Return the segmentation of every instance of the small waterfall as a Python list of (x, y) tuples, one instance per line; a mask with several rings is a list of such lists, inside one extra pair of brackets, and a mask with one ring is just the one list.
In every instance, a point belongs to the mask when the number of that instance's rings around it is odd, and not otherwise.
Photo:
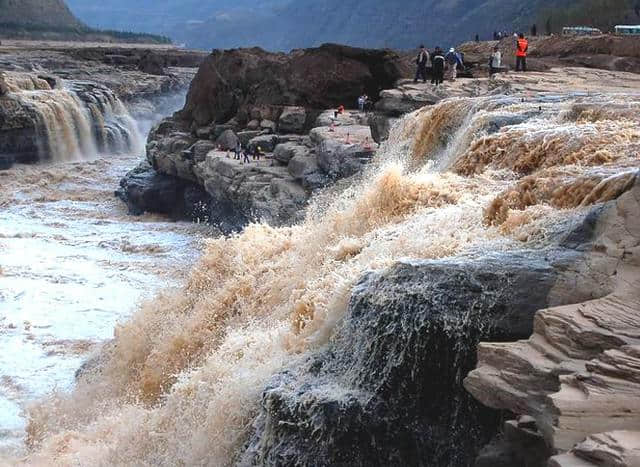
[(144, 146), (143, 141), (136, 124), (123, 104), (113, 92), (107, 88), (94, 83), (77, 81), (69, 83), (61, 89), (44, 89), (22, 91), (18, 95), (22, 103), (33, 108), (37, 115), (37, 134), (40, 160), (69, 161), (86, 159), (102, 154), (130, 152), (141, 152)]

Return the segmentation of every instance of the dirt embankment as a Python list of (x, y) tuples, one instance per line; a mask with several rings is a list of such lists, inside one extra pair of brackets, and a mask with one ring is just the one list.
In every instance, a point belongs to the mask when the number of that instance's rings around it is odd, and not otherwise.
[[(625, 37), (610, 35), (579, 37), (549, 36), (529, 38), (530, 44), (528, 65), (531, 70), (541, 71), (558, 66), (579, 66), (616, 71), (623, 71), (640, 73), (640, 37)], [(459, 48), (465, 55), (466, 61), (479, 63), (483, 66), (488, 63), (488, 58), (497, 44), (503, 55), (503, 62), (510, 68), (515, 67), (515, 44), (513, 38), (506, 38), (500, 41), (474, 42), (463, 43)]]

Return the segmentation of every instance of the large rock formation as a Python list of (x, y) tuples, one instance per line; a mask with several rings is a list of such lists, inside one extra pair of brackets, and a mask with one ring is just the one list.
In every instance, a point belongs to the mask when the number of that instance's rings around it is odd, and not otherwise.
[[(478, 367), (465, 379), (465, 386), (479, 400), (490, 407), (532, 417), (550, 449), (569, 453), (556, 456), (554, 466), (593, 465), (637, 466), (640, 441), (640, 332), (638, 328), (640, 317), (640, 199), (640, 181), (637, 176), (633, 188), (616, 200), (596, 210), (586, 219), (585, 226), (591, 233), (591, 239), (578, 235), (570, 236), (566, 241), (585, 250), (585, 257), (570, 267), (577, 275), (572, 288), (582, 286), (587, 278), (601, 285), (589, 301), (574, 300), (574, 304), (543, 309), (536, 315), (533, 334), (528, 340), (511, 343), (482, 343), (478, 349)], [(596, 444), (610, 446), (597, 448)], [(620, 430), (628, 433), (619, 436)]]
[[(353, 104), (364, 91), (375, 95), (383, 88), (392, 86), (404, 71), (402, 59), (391, 51), (358, 49), (326, 44), (318, 49), (298, 50), (288, 55), (268, 53), (259, 49), (216, 51), (203, 63), (191, 86), (184, 109), (162, 123), (151, 133), (147, 147), (147, 160), (158, 173), (197, 183), (209, 193), (211, 210), (209, 218), (226, 232), (240, 229), (249, 222), (260, 220), (276, 225), (287, 224), (303, 218), (305, 206), (312, 192), (335, 181), (358, 173), (375, 153), (365, 113), (346, 111), (337, 116), (328, 108)], [(267, 153), (268, 157), (245, 164), (224, 151), (235, 148), (238, 141), (245, 151)], [(128, 201), (131, 207), (137, 196)]]
[[(184, 120), (174, 119), (165, 120), (152, 131), (147, 146), (147, 160), (159, 174), (176, 178), (199, 186), (209, 194), (207, 219), (226, 233), (240, 230), (251, 221), (264, 221), (274, 225), (288, 224), (301, 220), (308, 200), (313, 192), (339, 179), (355, 175), (374, 155), (369, 127), (359, 125), (348, 125), (356, 120), (352, 113), (347, 112), (336, 120), (339, 125), (334, 128), (321, 126), (313, 129), (308, 136), (271, 134), (269, 130), (237, 132), (237, 137), (229, 127), (222, 125), (201, 129), (194, 135)], [(134, 186), (151, 191), (156, 189), (149, 183), (142, 185), (124, 180), (119, 196), (126, 201), (132, 213), (144, 211), (166, 212), (175, 210), (168, 205), (159, 210), (155, 204), (137, 204), (144, 197), (134, 193), (128, 197), (129, 188)], [(269, 158), (249, 156), (250, 163), (244, 163), (244, 158), (239, 158), (230, 150), (239, 139), (247, 151), (259, 150), (269, 152)]]
[[(383, 89), (390, 88), (406, 73), (400, 56), (388, 50), (368, 50), (328, 44), (314, 49), (296, 50), (287, 55), (269, 53), (257, 48), (215, 51), (205, 60), (193, 82), (181, 118), (198, 126), (204, 126), (212, 123), (224, 123), (233, 118), (240, 124), (244, 124), (256, 116), (276, 121), (286, 106), (301, 106), (306, 108), (323, 110), (341, 105), (353, 106), (363, 91), (375, 97)], [(283, 121), (286, 132), (291, 130), (287, 121)], [(309, 112), (308, 126), (313, 122), (313, 116)]]

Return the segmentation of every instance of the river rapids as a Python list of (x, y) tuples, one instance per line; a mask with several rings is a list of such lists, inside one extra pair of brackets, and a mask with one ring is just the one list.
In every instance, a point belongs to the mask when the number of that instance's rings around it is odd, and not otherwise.
[[(198, 261), (194, 238), (198, 226), (168, 223), (149, 217), (130, 219), (109, 195), (131, 157), (123, 156), (49, 166), (17, 167), (1, 175), (0, 245), (4, 252), (0, 277), (0, 343), (5, 351), (0, 362), (4, 398), (0, 398), (6, 434), (22, 430), (21, 410), (27, 415), (26, 450), (11, 462), (33, 465), (233, 465), (239, 458), (260, 407), (260, 395), (271, 377), (326, 345), (347, 309), (351, 287), (367, 271), (385, 268), (402, 258), (427, 259), (544, 247), (557, 229), (592, 205), (618, 196), (640, 167), (640, 95), (567, 95), (530, 97), (526, 101), (506, 96), (451, 99), (403, 117), (364, 174), (317, 195), (309, 206), (305, 222), (277, 229), (257, 222), (233, 237), (209, 237)], [(74, 382), (73, 374), (95, 343), (105, 342)], [(163, 283), (176, 283), (195, 260), (182, 286), (151, 295)], [(13, 353), (24, 353), (24, 368), (17, 366)]]

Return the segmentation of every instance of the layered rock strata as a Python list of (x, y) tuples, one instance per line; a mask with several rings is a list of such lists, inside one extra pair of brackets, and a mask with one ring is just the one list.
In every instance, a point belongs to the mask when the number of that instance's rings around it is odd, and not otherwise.
[[(549, 449), (562, 453), (552, 461), (558, 466), (583, 465), (636, 465), (640, 433), (640, 334), (638, 326), (640, 318), (640, 224), (637, 219), (640, 208), (640, 183), (637, 178), (634, 187), (615, 201), (607, 204), (586, 220), (594, 238), (586, 243), (580, 238), (568, 238), (586, 252), (585, 258), (571, 267), (582, 275), (597, 277), (605, 293), (599, 293), (588, 301), (575, 300), (574, 304), (543, 309), (536, 314), (533, 334), (528, 340), (511, 343), (481, 343), (478, 348), (478, 367), (465, 379), (465, 387), (479, 400), (487, 406), (533, 417)], [(572, 287), (582, 285), (577, 281)]]

